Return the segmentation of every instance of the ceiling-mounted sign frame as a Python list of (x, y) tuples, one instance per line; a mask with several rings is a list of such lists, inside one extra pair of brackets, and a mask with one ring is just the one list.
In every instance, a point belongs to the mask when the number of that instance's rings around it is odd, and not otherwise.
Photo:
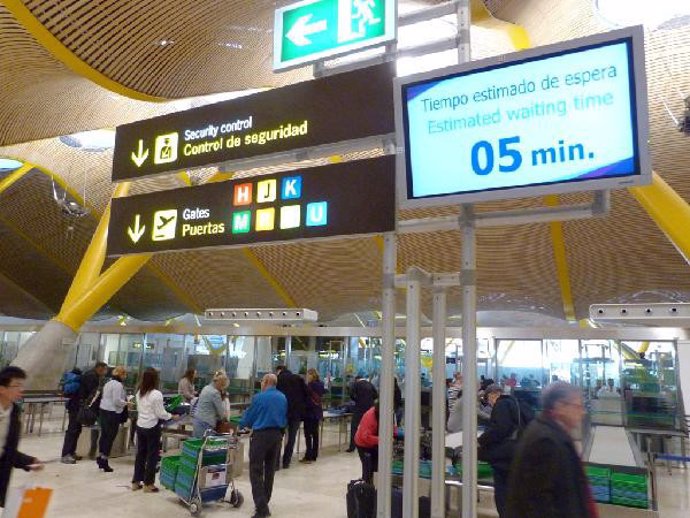
[(278, 174), (253, 176), (229, 181), (113, 199), (108, 232), (107, 255), (113, 256), (218, 247), (229, 247), (296, 240), (385, 233), (396, 229), (395, 206), (395, 156), (381, 157), (283, 172)]
[(354, 140), (390, 135), (394, 133), (394, 111), (392, 91), (394, 64), (388, 63), (327, 77), (321, 78), (214, 104), (120, 126), (116, 130), (112, 178), (115, 182), (259, 157), (279, 156), (301, 150)]
[(398, 197), (401, 208), (437, 206), (572, 192), (622, 188), (651, 183), (651, 169), (648, 146), (649, 130), (643, 27), (631, 27), (606, 33), (456, 66), (395, 80), (397, 142), (399, 147), (398, 178)]
[(274, 27), (273, 71), (282, 71), (391, 42), (397, 38), (397, 0), (303, 0), (302, 1), (276, 9)]

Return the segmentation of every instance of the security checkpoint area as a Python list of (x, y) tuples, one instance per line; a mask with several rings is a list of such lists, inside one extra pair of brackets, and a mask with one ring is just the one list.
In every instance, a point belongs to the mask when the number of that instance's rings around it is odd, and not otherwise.
[(2, 418), (9, 417), (0, 492), (4, 518), (92, 515), (100, 507), (112, 515), (284, 517), (329, 514), (342, 518), (515, 517), (537, 512), (574, 516), (677, 518), (690, 510), (687, 439), (690, 390), (688, 237), (687, 128), (690, 10), (669, 0), (651, 10), (610, 0), (365, 0), (320, 0), (178, 4), (157, 1), (50, 2), (0, 1), (0, 38), (21, 53), (0, 52), (0, 77), (7, 86), (0, 118), (0, 347)]

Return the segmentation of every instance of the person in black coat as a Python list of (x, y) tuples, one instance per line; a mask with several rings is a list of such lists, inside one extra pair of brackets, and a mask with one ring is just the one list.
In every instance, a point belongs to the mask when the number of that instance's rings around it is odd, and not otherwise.
[(492, 466), (494, 482), (494, 497), (499, 517), (503, 518), (505, 514), (505, 505), (508, 487), (509, 470), (515, 453), (517, 442), (517, 432), (526, 426), (533, 418), (533, 414), (530, 409), (522, 406), (516, 398), (502, 394), (502, 389), (499, 385), (493, 384), (486, 388), (485, 395), (492, 408), (490, 420), (485, 432), (478, 438), (479, 448), (479, 458), (488, 462)]
[(43, 469), (43, 464), (37, 458), (21, 453), (18, 449), (21, 425), (20, 416), (21, 411), (16, 402), (22, 398), (26, 374), (21, 368), (10, 366), (0, 370), (0, 451), (2, 455), (0, 459), (0, 507), (4, 507), (12, 468), (19, 468), (27, 471)]
[(293, 373), (283, 365), (276, 367), (277, 379), (277, 389), (285, 395), (288, 403), (288, 424), (287, 431), (288, 437), (284, 448), (282, 460), (283, 468), (289, 468), (293, 453), (297, 435), (301, 422), (306, 411), (307, 399), (307, 390), (306, 385), (302, 377)]
[(506, 518), (597, 518), (597, 511), (580, 458), (570, 433), (579, 426), (585, 413), (580, 388), (564, 382), (556, 382), (549, 385), (542, 394), (543, 412), (526, 429), (518, 445), (511, 471), (506, 508)]
[[(81, 376), (78, 396), (68, 403), (68, 412), (70, 418), (67, 430), (63, 444), (63, 462), (70, 464), (76, 462), (76, 451), (78, 439), (81, 433), (81, 424), (77, 422), (76, 417), (81, 406), (91, 403), (94, 396), (99, 390), (98, 396), (91, 406), (98, 414), (102, 391), (108, 369), (108, 365), (104, 362), (97, 362), (93, 369), (88, 370)], [(99, 431), (96, 427), (91, 427), (89, 458), (96, 458), (96, 451), (98, 443)], [(74, 421), (73, 423), (71, 413), (74, 409)]]
[(377, 391), (373, 384), (361, 376), (357, 376), (350, 391), (350, 396), (354, 403), (351, 425), (350, 443), (349, 448), (345, 451), (350, 452), (355, 451), (355, 445), (354, 438), (358, 427), (364, 413), (372, 407), (373, 407), (378, 395)]

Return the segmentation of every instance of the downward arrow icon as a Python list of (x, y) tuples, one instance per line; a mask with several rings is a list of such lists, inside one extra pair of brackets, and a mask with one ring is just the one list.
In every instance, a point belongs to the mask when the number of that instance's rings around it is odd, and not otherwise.
[(297, 19), (285, 36), (294, 44), (298, 46), (303, 46), (310, 45), (312, 42), (307, 36), (327, 30), (327, 20), (322, 20), (309, 24), (314, 14), (307, 14)]
[(135, 244), (139, 241), (145, 232), (146, 226), (140, 226), (140, 216), (138, 213), (135, 217), (134, 228), (130, 227), (127, 228), (127, 232), (131, 240)]
[(143, 145), (143, 140), (139, 138), (138, 145), (138, 151), (136, 155), (133, 151), (131, 154), (131, 158), (133, 162), (138, 166), (136, 167), (141, 167), (148, 157), (149, 153), (148, 147), (145, 151)]

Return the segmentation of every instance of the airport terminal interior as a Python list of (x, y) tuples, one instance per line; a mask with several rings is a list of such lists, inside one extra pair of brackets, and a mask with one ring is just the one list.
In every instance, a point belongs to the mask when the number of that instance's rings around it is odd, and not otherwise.
[[(45, 463), (43, 471), (11, 470), (6, 518), (119, 517), (256, 516), (249, 476), (251, 434), (239, 423), (269, 374), (280, 366), (305, 379), (322, 381), (319, 457), (306, 463), (306, 432), (300, 428), (290, 466), (276, 472), (269, 512), (276, 518), (307, 516), (400, 518), (497, 517), (492, 467), (476, 457), (476, 437), (490, 424), (485, 389), (495, 386), (539, 414), (542, 394), (553, 383), (568, 382), (581, 393), (585, 417), (572, 433), (600, 518), (685, 518), (690, 515), (690, 181), (684, 176), (690, 165), (690, 2), (683, 0), (195, 0), (0, 0), (0, 367), (17, 365), (28, 372), (22, 399), (19, 450)], [(98, 469), (91, 443), (102, 431), (97, 423), (82, 428), (73, 458), (61, 454), (69, 421), (67, 372), (92, 370), (99, 361), (123, 369), (126, 394), (133, 397), (147, 369), (156, 369), (167, 408), (182, 417), (163, 423), (155, 492), (133, 490), (137, 414), (133, 404), (113, 440), (109, 470)], [(350, 449), (354, 385), (362, 378), (375, 388), (386, 419), (377, 424), (383, 454), (373, 480), (380, 498), (362, 515), (347, 510), (348, 482), (361, 478), (369, 458)], [(195, 405), (178, 397), (179, 382), (192, 369), (196, 394), (226, 372), (226, 436), (205, 441), (193, 438)], [(448, 426), (461, 376), (464, 413), (459, 431)], [(205, 463), (220, 450), (223, 461)]]

